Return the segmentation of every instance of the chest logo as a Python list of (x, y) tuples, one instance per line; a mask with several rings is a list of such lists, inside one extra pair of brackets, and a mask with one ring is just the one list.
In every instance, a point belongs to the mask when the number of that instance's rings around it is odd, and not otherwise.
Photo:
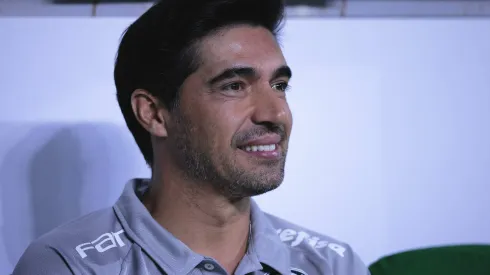
[(296, 268), (292, 268), (291, 271), (291, 275), (309, 275), (306, 272), (300, 269)]
[(290, 246), (294, 247), (300, 244), (305, 242), (312, 247), (316, 249), (328, 248), (338, 254), (339, 256), (344, 257), (344, 252), (345, 254), (346, 248), (339, 244), (323, 240), (318, 237), (314, 236), (302, 231), (298, 231), (291, 229), (278, 229), (277, 233), (282, 241), (289, 244)]
[(124, 230), (121, 230), (117, 232), (111, 232), (105, 233), (100, 236), (93, 241), (85, 243), (79, 244), (81, 245), (76, 246), (76, 250), (82, 259), (87, 257), (86, 250), (94, 250), (100, 253), (102, 253), (112, 248), (121, 247), (125, 246), (125, 244), (121, 238), (120, 234), (124, 233)]

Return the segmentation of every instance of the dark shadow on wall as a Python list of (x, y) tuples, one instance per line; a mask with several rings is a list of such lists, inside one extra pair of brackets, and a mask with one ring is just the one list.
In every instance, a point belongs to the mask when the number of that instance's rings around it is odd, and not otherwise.
[(32, 158), (29, 169), (30, 196), (33, 222), (33, 236), (38, 237), (66, 221), (80, 216), (82, 212), (79, 202), (82, 191), (82, 185), (84, 181), (83, 164), (81, 157), (81, 146), (80, 141), (69, 128), (61, 128), (54, 135)]
[(130, 135), (124, 127), (108, 124), (82, 124), (12, 125), (0, 125), (0, 140), (5, 143), (0, 146), (0, 164), (0, 186), (2, 217), (2, 237), (8, 259), (0, 259), (0, 266), (8, 264), (13, 266), (31, 241), (60, 225), (91, 211), (112, 205), (119, 195), (124, 183), (133, 176), (140, 176), (145, 165)]

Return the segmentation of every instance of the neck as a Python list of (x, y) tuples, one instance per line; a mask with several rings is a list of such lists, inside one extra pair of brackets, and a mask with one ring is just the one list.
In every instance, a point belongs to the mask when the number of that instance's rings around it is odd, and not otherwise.
[(152, 187), (143, 198), (143, 203), (157, 222), (196, 253), (215, 259), (231, 274), (233, 273), (246, 252), (248, 243), (250, 224), (250, 199), (246, 198), (232, 202), (218, 193), (208, 184), (191, 182), (174, 177), (180, 173), (166, 171), (162, 173), (154, 173), (152, 179)]

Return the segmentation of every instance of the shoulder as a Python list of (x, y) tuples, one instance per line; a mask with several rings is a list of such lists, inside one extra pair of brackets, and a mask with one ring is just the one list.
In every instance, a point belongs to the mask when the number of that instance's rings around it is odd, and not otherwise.
[[(114, 262), (117, 262), (127, 254), (130, 248), (129, 241), (112, 208), (108, 208), (102, 210), (96, 211), (65, 224), (51, 231), (32, 242), (21, 257), (14, 270), (14, 275), (34, 274), (80, 274), (91, 271), (92, 266), (109, 265)], [(37, 272), (32, 273), (33, 269)]]
[(292, 261), (295, 258), (306, 258), (308, 262), (318, 265), (327, 265), (329, 270), (334, 274), (344, 275), (364, 275), (369, 274), (367, 267), (350, 245), (334, 238), (314, 231), (269, 214), (265, 214), (276, 231), (280, 239), (290, 249)]
[(56, 250), (42, 242), (35, 241), (29, 245), (29, 246), (21, 257), (14, 269), (12, 275), (27, 275), (31, 274), (48, 275), (52, 274), (55, 275), (72, 275), (73, 273), (71, 269), (64, 259)]

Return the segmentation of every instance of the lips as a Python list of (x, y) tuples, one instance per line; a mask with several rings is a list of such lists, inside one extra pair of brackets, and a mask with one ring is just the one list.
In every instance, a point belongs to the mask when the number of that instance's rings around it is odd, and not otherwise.
[(238, 147), (242, 151), (248, 155), (251, 156), (267, 159), (279, 159), (281, 156), (280, 151), (280, 147), (279, 143), (281, 142), (281, 137), (278, 135), (268, 135), (257, 138), (251, 139), (240, 145)]
[(281, 141), (281, 136), (276, 134), (272, 134), (274, 135), (268, 135), (248, 140), (247, 141), (243, 143), (238, 145), (239, 148), (244, 148), (252, 146), (257, 146), (276, 145), (280, 143)]
[(266, 152), (271, 151), (275, 151), (278, 146), (277, 144), (268, 144), (264, 145), (251, 145), (243, 147), (242, 151), (243, 150), (244, 150), (248, 152), (254, 152), (259, 151)]

